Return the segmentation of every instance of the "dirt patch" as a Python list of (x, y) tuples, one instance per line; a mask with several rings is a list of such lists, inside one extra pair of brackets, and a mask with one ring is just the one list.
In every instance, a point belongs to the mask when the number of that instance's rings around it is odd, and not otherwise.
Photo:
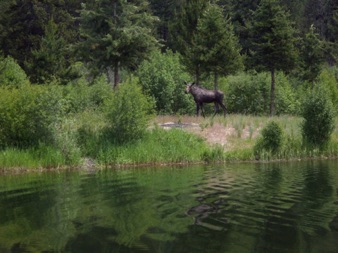
[(202, 127), (196, 128), (188, 128), (187, 131), (195, 134), (201, 137), (206, 140), (206, 142), (212, 145), (218, 144), (224, 147), (226, 147), (228, 143), (228, 139), (236, 134), (236, 130), (232, 127), (226, 127), (221, 124), (217, 123), (210, 126), (203, 128)]

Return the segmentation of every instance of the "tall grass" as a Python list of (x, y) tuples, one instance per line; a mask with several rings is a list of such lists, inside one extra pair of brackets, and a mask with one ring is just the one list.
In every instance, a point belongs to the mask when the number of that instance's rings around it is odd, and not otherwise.
[(107, 142), (101, 147), (95, 157), (99, 163), (108, 166), (140, 164), (184, 163), (198, 162), (201, 161), (204, 154), (209, 152), (210, 149), (202, 139), (194, 135), (178, 129), (166, 130), (156, 127), (155, 129), (148, 131), (146, 135), (140, 140), (121, 145), (117, 145)]
[(63, 154), (57, 149), (53, 147), (49, 146), (42, 146), (42, 145), (36, 148), (30, 148), (22, 150), (21, 149), (9, 148), (0, 152), (0, 168), (6, 169), (7, 168), (18, 168), (31, 169), (52, 168), (56, 168), (61, 167), (67, 165), (67, 161)]
[[(25, 168), (29, 169), (42, 168), (54, 168), (66, 166), (80, 166), (82, 157), (94, 161), (96, 165), (106, 167), (153, 164), (157, 164), (211, 162), (255, 161), (259, 159), (261, 161), (334, 157), (338, 157), (338, 119), (336, 118), (334, 131), (331, 136), (331, 140), (325, 150), (310, 148), (303, 144), (301, 132), (301, 118), (292, 116), (269, 117), (259, 116), (229, 115), (225, 118), (221, 116), (210, 118), (183, 116), (159, 116), (152, 121), (146, 133), (140, 140), (123, 143), (117, 143), (107, 137), (104, 132), (107, 123), (102, 112), (93, 110), (88, 110), (75, 115), (70, 119), (65, 119), (56, 129), (54, 146), (48, 145), (39, 145), (38, 147), (23, 149), (8, 148), (0, 151), (0, 168)], [(257, 156), (253, 153), (253, 148), (258, 139), (263, 128), (271, 120), (277, 122), (283, 130), (283, 141), (280, 149), (274, 153), (264, 150)], [(206, 142), (203, 135), (207, 129), (216, 126), (226, 127), (231, 134), (226, 137), (226, 145), (211, 145)], [(169, 130), (161, 129), (160, 123), (171, 122), (179, 124), (197, 123), (193, 127), (200, 126), (191, 133), (189, 128), (176, 128)]]

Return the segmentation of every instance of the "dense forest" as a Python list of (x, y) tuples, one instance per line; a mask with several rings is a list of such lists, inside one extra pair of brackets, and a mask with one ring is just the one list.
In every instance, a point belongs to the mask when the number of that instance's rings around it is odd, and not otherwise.
[[(244, 57), (245, 69), (252, 69), (264, 62), (270, 66), (278, 62), (287, 61), (275, 66), (276, 70), (288, 70), (303, 66), (303, 77), (312, 81), (314, 77), (307, 71), (324, 61), (331, 65), (337, 62), (338, 18), (338, 0), (304, 0), (292, 1), (286, 0), (266, 1), (228, 0), (224, 1), (188, 0), (155, 1), (139, 0), (132, 1), (106, 0), (71, 1), (49, 0), (39, 1), (15, 0), (3, 0), (0, 4), (2, 12), (0, 19), (0, 49), (4, 57), (12, 57), (23, 69), (32, 83), (45, 83), (54, 78), (64, 84), (77, 77), (76, 63), (81, 62), (94, 73), (111, 72), (112, 82), (119, 82), (118, 69), (135, 70), (144, 58), (148, 58), (151, 51), (157, 47), (164, 51), (170, 49), (182, 55), (182, 61), (187, 68), (198, 80), (204, 73), (226, 75), (241, 67), (241, 59), (236, 59), (238, 50)], [(233, 66), (224, 66), (224, 62), (234, 62)], [(271, 54), (271, 60), (264, 56), (267, 52)], [(275, 38), (264, 38), (264, 32), (268, 36), (275, 36)], [(276, 43), (274, 39), (282, 41), (284, 45)], [(274, 47), (276, 52), (269, 51)], [(295, 59), (296, 52), (299, 57)]]
[[(147, 126), (149, 114), (195, 114), (194, 101), (184, 93), (184, 81), (195, 82), (211, 89), (219, 89), (224, 92), (228, 113), (259, 115), (302, 115), (307, 100), (314, 95), (318, 96), (312, 102), (318, 104), (319, 111), (311, 111), (308, 115), (321, 114), (325, 118), (331, 118), (327, 132), (333, 132), (332, 118), (338, 105), (338, 0), (213, 0), (129, 0), (67, 0), (1, 0), (0, 5), (0, 103), (0, 148), (11, 146), (18, 147), (27, 147), (39, 145), (43, 142), (52, 143), (66, 154), (73, 145), (63, 146), (70, 141), (81, 142), (96, 131), (119, 143), (140, 138)], [(76, 134), (72, 137), (73, 132), (66, 135), (70, 117), (75, 121), (80, 119), (84, 124), (75, 127)], [(84, 125), (91, 120), (97, 120), (95, 126)], [(105, 118), (104, 122), (99, 121), (101, 113)], [(77, 152), (75, 147), (71, 153)]]

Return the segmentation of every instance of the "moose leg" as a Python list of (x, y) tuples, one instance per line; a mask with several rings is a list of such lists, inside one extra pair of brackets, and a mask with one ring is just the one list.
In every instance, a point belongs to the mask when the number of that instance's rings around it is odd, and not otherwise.
[(200, 106), (202, 113), (202, 114), (205, 119), (204, 106), (203, 108), (203, 103), (201, 103)]
[(225, 105), (221, 102), (219, 102), (219, 104), (222, 108), (224, 112), (224, 118), (226, 116), (227, 110)]
[(214, 105), (215, 109), (214, 114), (215, 117), (216, 113), (220, 112), (219, 111), (219, 107), (217, 103), (215, 101)]
[(198, 103), (196, 103), (196, 112), (197, 118), (199, 115), (199, 111), (200, 107)]

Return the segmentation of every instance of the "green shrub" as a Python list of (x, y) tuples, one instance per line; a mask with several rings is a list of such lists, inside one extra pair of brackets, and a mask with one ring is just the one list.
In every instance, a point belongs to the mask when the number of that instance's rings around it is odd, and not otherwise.
[(165, 114), (180, 113), (194, 113), (194, 103), (192, 99), (184, 93), (185, 88), (183, 83), (191, 78), (189, 76), (183, 69), (183, 67), (180, 63), (179, 55), (175, 54), (170, 51), (163, 53), (157, 51), (152, 55), (151, 59), (142, 63), (138, 71), (138, 75), (143, 91), (150, 96), (156, 101), (155, 106), (157, 112)]
[[(259, 115), (269, 114), (271, 77), (269, 73), (261, 73), (257, 74), (249, 73), (241, 73), (235, 76), (229, 76), (227, 79), (227, 86), (225, 94), (227, 107), (230, 113), (252, 114)], [(277, 115), (284, 114), (292, 114), (296, 113), (299, 107), (299, 103), (296, 98), (296, 94), (289, 82), (283, 73), (278, 73), (276, 77), (275, 109)]]
[(106, 108), (108, 125), (106, 132), (111, 141), (121, 143), (136, 140), (142, 137), (146, 130), (153, 107), (152, 100), (142, 93), (141, 87), (137, 85), (135, 81), (122, 84), (115, 91), (111, 100), (107, 101)]
[(296, 92), (293, 88), (285, 75), (281, 72), (276, 76), (276, 92), (275, 109), (276, 115), (289, 114), (293, 115), (299, 113), (300, 103), (298, 99), (297, 100)]
[(229, 76), (227, 79), (228, 87), (226, 93), (226, 102), (228, 109), (230, 113), (253, 114), (260, 115), (264, 114), (268, 111), (269, 105), (269, 92), (268, 75), (264, 73), (255, 75), (243, 73), (233, 76)]
[(261, 133), (261, 137), (257, 140), (255, 145), (254, 148), (254, 152), (256, 156), (263, 152), (270, 152), (274, 154), (278, 151), (279, 151), (282, 146), (283, 140), (283, 131), (280, 125), (274, 121), (270, 121), (262, 130)]
[(7, 58), (0, 58), (0, 87), (9, 87), (16, 88), (29, 84), (29, 81), (26, 74), (22, 68), (16, 63), (14, 59), (10, 57), (5, 57)]
[(319, 76), (318, 85), (322, 89), (323, 89), (327, 96), (331, 101), (335, 109), (336, 108), (338, 107), (338, 68), (336, 67), (331, 67), (323, 70)]
[(17, 89), (1, 88), (0, 93), (0, 147), (12, 146), (21, 147), (35, 146), (41, 142), (53, 142), (53, 125), (62, 117), (62, 104), (60, 103), (62, 94), (60, 87), (50, 86), (45, 87), (41, 86), (36, 86), (26, 85)]
[(331, 135), (334, 129), (334, 119), (335, 113), (331, 102), (323, 90), (317, 89), (309, 94), (305, 100), (302, 107), (302, 115), (304, 119), (302, 126), (302, 133), (304, 142), (309, 145), (318, 147), (323, 148), (328, 144)]
[(75, 82), (69, 83), (64, 89), (64, 101), (66, 106), (65, 110), (69, 113), (77, 113), (82, 112), (89, 109), (93, 109), (103, 105), (104, 101), (109, 98), (112, 92), (112, 89), (105, 76), (102, 76), (96, 79), (95, 79), (93, 83), (88, 83), (83, 77)]

